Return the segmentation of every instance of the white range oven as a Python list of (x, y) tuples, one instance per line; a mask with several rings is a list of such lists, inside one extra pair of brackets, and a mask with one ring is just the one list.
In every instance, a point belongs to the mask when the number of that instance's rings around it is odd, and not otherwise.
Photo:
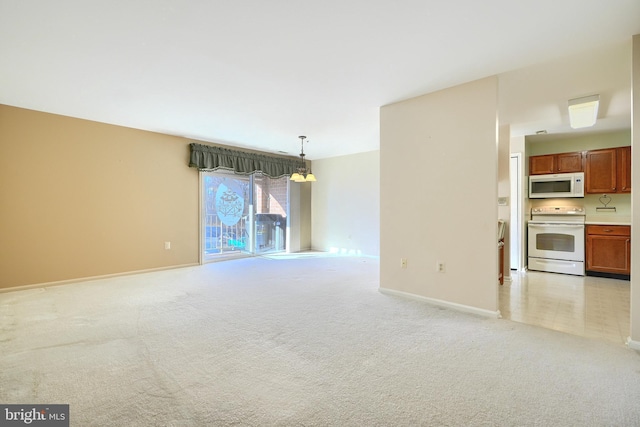
[(548, 207), (532, 208), (531, 219), (528, 223), (528, 269), (533, 270), (578, 275), (584, 275), (585, 247), (585, 212), (583, 207)]

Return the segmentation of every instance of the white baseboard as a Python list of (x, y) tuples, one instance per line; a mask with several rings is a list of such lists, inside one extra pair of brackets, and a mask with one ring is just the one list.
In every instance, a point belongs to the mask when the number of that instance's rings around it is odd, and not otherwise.
[(97, 280), (132, 275), (137, 274), (141, 274), (159, 271), (170, 270), (180, 268), (191, 267), (201, 265), (198, 263), (192, 263), (186, 264), (172, 266), (162, 267), (140, 270), (109, 274), (96, 276), (92, 276), (65, 280), (25, 285), (7, 288), (0, 288), (0, 293), (10, 292), (24, 290), (47, 287), (58, 286), (81, 282)]
[(640, 341), (635, 341), (630, 338), (632, 337), (628, 337), (626, 343), (629, 348), (635, 350), (640, 351)]
[(399, 296), (424, 302), (438, 306), (449, 308), (459, 311), (480, 315), (492, 318), (501, 318), (500, 311), (492, 311), (479, 308), (451, 302), (427, 297), (396, 290), (380, 287), (379, 292), (386, 294)]

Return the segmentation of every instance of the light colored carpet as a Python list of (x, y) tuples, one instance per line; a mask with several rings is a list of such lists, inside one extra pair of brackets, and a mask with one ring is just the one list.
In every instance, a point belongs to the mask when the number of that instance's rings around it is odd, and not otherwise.
[(485, 318), (379, 293), (378, 261), (367, 257), (252, 258), (180, 269), (0, 294), (0, 403), (70, 403), (71, 426), (632, 426), (640, 425), (640, 354), (621, 346), (503, 320)]

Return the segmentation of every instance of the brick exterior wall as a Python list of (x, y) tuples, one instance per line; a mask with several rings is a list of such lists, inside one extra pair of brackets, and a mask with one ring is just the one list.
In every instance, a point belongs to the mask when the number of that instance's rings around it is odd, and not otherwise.
[(286, 218), (287, 192), (288, 178), (287, 176), (277, 179), (271, 179), (264, 177), (256, 180), (255, 196), (256, 202), (256, 213), (268, 213), (279, 214)]

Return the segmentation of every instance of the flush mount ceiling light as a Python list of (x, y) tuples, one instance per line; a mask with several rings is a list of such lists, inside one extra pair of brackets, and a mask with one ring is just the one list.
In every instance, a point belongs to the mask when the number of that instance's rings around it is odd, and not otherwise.
[(596, 122), (598, 112), (599, 100), (599, 95), (593, 95), (584, 97), (572, 99), (568, 101), (568, 105), (571, 128), (576, 129), (593, 126)]
[(292, 174), (290, 180), (300, 183), (305, 182), (315, 182), (316, 178), (311, 171), (311, 169), (306, 167), (305, 157), (304, 150), (304, 143), (307, 136), (299, 136), (301, 143), (301, 154), (300, 152), (301, 163), (300, 167), (297, 168), (297, 172)]

